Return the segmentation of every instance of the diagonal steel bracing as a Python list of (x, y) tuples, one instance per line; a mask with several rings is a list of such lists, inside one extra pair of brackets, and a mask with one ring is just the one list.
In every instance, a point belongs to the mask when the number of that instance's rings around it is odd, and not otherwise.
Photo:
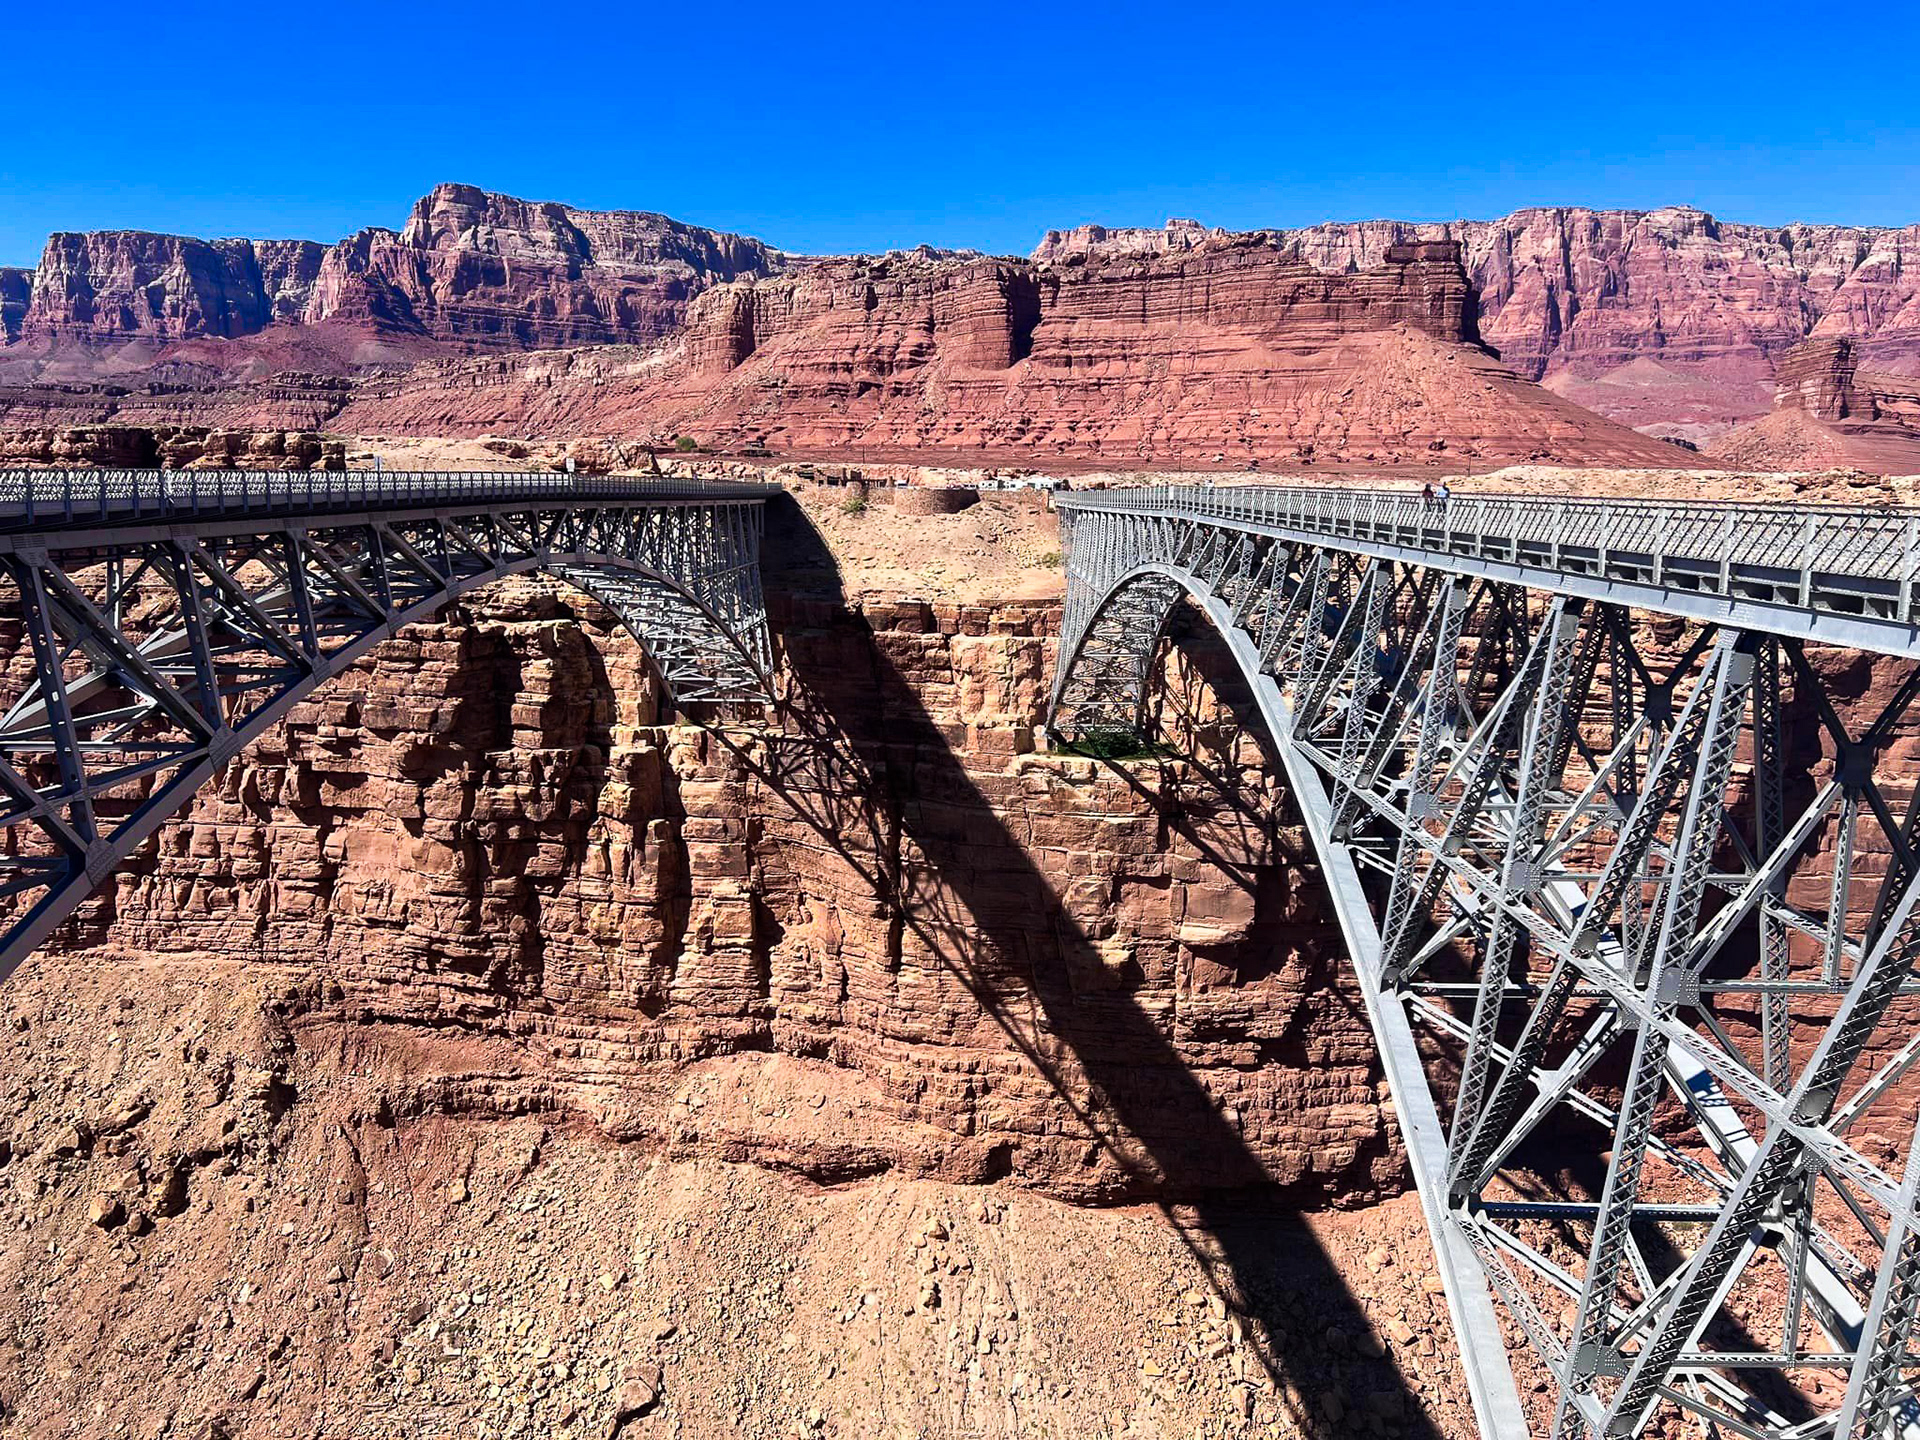
[(1058, 496), (1070, 575), (1051, 717), (1057, 731), (1142, 727), (1174, 611), (1189, 602), (1221, 632), (1255, 693), (1306, 820), (1381, 1048), (1482, 1427), (1489, 1435), (1630, 1436), (1658, 1430), (1761, 1437), (1920, 1436), (1914, 1330), (1920, 1303), (1920, 815), (1912, 773), (1920, 518), (1907, 512), (1489, 499), (1432, 508), (1402, 493), (1198, 487)]
[(224, 762), (375, 643), (477, 586), (529, 570), (552, 574), (600, 600), (644, 644), (674, 705), (755, 704), (771, 699), (771, 648), (758, 568), (766, 487), (505, 474), (308, 474), (112, 472), (0, 472), (0, 575), (25, 636), (0, 726), (0, 974), (3, 979)]

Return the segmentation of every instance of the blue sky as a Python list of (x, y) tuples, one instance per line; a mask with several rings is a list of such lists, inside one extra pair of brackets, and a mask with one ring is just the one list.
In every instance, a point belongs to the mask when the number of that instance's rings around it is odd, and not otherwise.
[(401, 225), (413, 198), (443, 179), (590, 207), (652, 209), (812, 253), (922, 243), (1027, 252), (1048, 226), (1157, 223), (1176, 213), (1235, 228), (1353, 218), (1487, 216), (1528, 204), (1697, 205), (1730, 220), (1920, 222), (1920, 5), (1895, 4), (1841, 26), (1802, 6), (1646, 4), (1570, 7), (1132, 4), (1062, 6), (866, 4), (621, 5), (329, 3), (298, 6), (95, 4), (21, 6), (8, 21), (9, 75), (0, 95), (0, 264), (33, 264), (49, 230), (116, 227), (333, 240), (363, 225)]

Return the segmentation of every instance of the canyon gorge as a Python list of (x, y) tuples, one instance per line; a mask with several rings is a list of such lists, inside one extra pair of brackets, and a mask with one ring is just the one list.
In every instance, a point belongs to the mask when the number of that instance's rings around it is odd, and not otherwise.
[[(1064, 618), (1061, 525), (1033, 479), (1085, 487), (1251, 471), (1341, 485), (1449, 483), (1469, 493), (1910, 505), (1920, 499), (1920, 227), (1744, 226), (1688, 210), (1530, 209), (1491, 221), (1347, 223), (1233, 233), (1193, 223), (1050, 231), (1026, 257), (931, 249), (812, 257), (646, 212), (592, 211), (441, 184), (405, 220), (335, 242), (60, 233), (33, 268), (0, 269), (0, 466), (332, 471), (373, 468), (660, 474), (772, 482), (763, 564), (779, 705), (687, 713), (668, 704), (655, 664), (608, 610), (557, 582), (521, 576), (467, 595), (348, 666), (235, 756), (0, 989), (0, 1436), (222, 1440), (333, 1435), (817, 1440), (1468, 1437), (1478, 1434), (1395, 1107), (1313, 850), (1225, 644), (1184, 611), (1154, 672), (1151, 746), (1115, 759), (1065, 746), (1044, 727)], [(1813, 649), (1855, 729), (1901, 686), (1902, 666)], [(1839, 773), (1809, 703), (1789, 723), (1806, 783)], [(1635, 631), (1656, 663), (1678, 662), (1697, 632), (1661, 619)], [(0, 637), (12, 697), (31, 662), (25, 626), (8, 610)], [(1863, 908), (1892, 851), (1873, 846), (1841, 903)], [(1868, 1120), (1857, 1139), (1892, 1171), (1906, 1139)], [(1910, 724), (1886, 742), (1903, 766), (1920, 751)]]
[[(852, 512), (826, 487), (777, 506), (766, 574), (789, 703), (780, 722), (674, 723), (644, 656), (603, 610), (540, 582), (502, 586), (379, 648), (231, 766), (5, 990), (7, 1302), (0, 1309), (0, 1412), (18, 1433), (111, 1432), (138, 1405), (151, 1434), (301, 1435), (364, 1419), (379, 1433), (891, 1434), (1468, 1433), (1471, 1428), (1369, 1035), (1303, 844), (1252, 738), (1230, 719), (1231, 667), (1198, 643), (1168, 678), (1165, 723), (1195, 757), (1122, 768), (1048, 750), (1037, 734), (1059, 625), (1058, 536), (1035, 495), (990, 497), (951, 514)], [(969, 571), (902, 587), (868, 558), (910, 567), (967, 555)], [(107, 1378), (78, 1361), (107, 1349), (125, 1359)]]

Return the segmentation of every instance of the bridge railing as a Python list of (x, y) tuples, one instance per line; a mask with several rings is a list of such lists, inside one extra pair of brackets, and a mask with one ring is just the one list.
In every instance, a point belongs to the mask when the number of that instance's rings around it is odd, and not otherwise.
[(453, 504), (508, 504), (532, 500), (711, 501), (764, 499), (773, 487), (755, 484), (646, 477), (592, 477), (524, 472), (87, 470), (0, 471), (0, 531), (21, 531), (107, 523), (259, 513), (267, 514), (419, 508)]
[(1193, 516), (1552, 570), (1841, 612), (1914, 620), (1920, 576), (1920, 508), (1651, 501), (1607, 498), (1520, 496), (1455, 496), (1442, 505), (1411, 491), (1385, 489), (1189, 485), (1055, 493), (1057, 508)]

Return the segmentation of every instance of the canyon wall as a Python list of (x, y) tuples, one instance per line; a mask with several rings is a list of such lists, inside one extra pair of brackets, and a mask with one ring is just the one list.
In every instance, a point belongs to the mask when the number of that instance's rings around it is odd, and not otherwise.
[(1886, 475), (1920, 475), (1920, 377), (1862, 368), (1859, 346), (1847, 339), (1812, 339), (1781, 354), (1776, 365), (1772, 413), (1719, 436), (1705, 447), (1708, 454), (1740, 466), (1804, 470), (1840, 468)]
[(1782, 356), (1776, 373), (1776, 407), (1798, 409), (1825, 421), (1891, 422), (1920, 432), (1920, 377), (1861, 369), (1859, 347), (1849, 339), (1830, 339), (1809, 341)]
[(203, 240), (125, 231), (56, 234), (50, 238), (34, 277), (18, 335), (27, 341), (228, 338), (254, 334), (273, 322), (302, 314), (321, 264), (322, 246), (302, 241)]
[(22, 330), (31, 298), (34, 270), (17, 267), (0, 267), (0, 343), (10, 343), (18, 338)]
[(364, 230), (328, 249), (302, 318), (309, 324), (343, 319), (423, 334), (438, 340), (524, 348), (603, 343), (644, 343), (674, 331), (692, 297), (711, 284), (777, 269), (779, 254), (757, 240), (707, 230), (645, 212), (595, 212), (492, 194), (467, 185), (441, 185), (417, 202), (403, 231)]
[[(717, 233), (651, 213), (582, 211), (558, 204), (528, 202), (460, 185), (441, 185), (417, 201), (403, 230), (365, 229), (329, 247), (310, 241), (203, 240), (130, 231), (55, 234), (35, 271), (31, 273), (30, 297), (6, 337), (27, 342), (230, 339), (255, 335), (277, 323), (312, 325), (342, 322), (445, 341), (521, 347), (653, 340), (676, 328), (691, 297), (709, 284), (775, 268), (778, 254), (757, 240)], [(11, 314), (19, 279), (0, 277), (0, 314)]]
[[(1851, 338), (1869, 362), (1901, 373), (1920, 368), (1920, 226), (1889, 228), (1801, 224), (1771, 227), (1725, 222), (1686, 206), (1643, 211), (1553, 207), (1518, 211), (1495, 220), (1420, 224), (1396, 221), (1336, 222), (1268, 233), (1325, 272), (1349, 273), (1375, 267), (1393, 246), (1448, 238), (1459, 241), (1478, 307), (1481, 335), (1519, 372), (1613, 418), (1695, 438), (1768, 409), (1774, 365), (1785, 352), (1809, 338)], [(1083, 228), (1048, 234), (1035, 256), (1056, 259), (1069, 254), (1180, 253), (1222, 236), (1191, 221), (1170, 221), (1164, 230)]]
[[(670, 723), (640, 652), (599, 608), (532, 580), (493, 588), (380, 646), (231, 764), (0, 996), (0, 1252), (0, 1426), (105, 1437), (136, 1407), (155, 1433), (253, 1438), (384, 1425), (416, 1433), (819, 1437), (1215, 1432), (1226, 1416), (1262, 1432), (1472, 1435), (1433, 1274), (1362, 1014), (1286, 809), (1233, 714), (1244, 699), (1207, 645), (1170, 670), (1164, 724), (1178, 752), (1111, 766), (1033, 748), (1060, 612), (1050, 519), (1027, 497), (993, 497), (951, 515), (848, 514), (834, 490), (808, 502), (833, 547), (782, 507), (767, 540), (786, 711), (700, 726)], [(921, 581), (914, 600), (858, 557), (918, 536), (917, 560), (959, 555), (999, 567), (964, 590)], [(1054, 1199), (1160, 1202), (1086, 1210)]]
[(345, 445), (339, 439), (311, 432), (223, 430), (199, 426), (160, 426), (101, 425), (0, 431), (0, 467), (146, 469), (345, 470)]
[[(401, 230), (365, 229), (337, 243), (195, 239), (120, 231), (54, 235), (36, 272), (0, 271), (0, 383), (22, 421), (311, 425), (330, 422), (351, 397), (313, 391), (302, 376), (365, 381), (343, 425), (488, 429), (492, 420), (456, 392), (491, 387), (513, 426), (581, 424), (632, 436), (692, 429), (742, 443), (972, 450), (1022, 446), (1076, 461), (1411, 463), (1440, 447), (1468, 460), (1650, 463), (1657, 454), (1582, 413), (1698, 446), (1769, 410), (1782, 357), (1806, 341), (1848, 341), (1874, 374), (1920, 373), (1920, 229), (1725, 223), (1696, 210), (1528, 209), (1491, 221), (1335, 223), (1238, 235), (1180, 220), (1161, 228), (1051, 231), (1027, 260), (931, 250), (809, 260), (653, 213), (592, 211), (443, 184), (419, 200)], [(633, 346), (645, 357), (584, 354), (579, 371), (599, 393), (538, 393), (563, 352)], [(1476, 348), (1450, 380), (1434, 344)], [(1540, 381), (1556, 401), (1513, 383)]]
[[(771, 601), (795, 708), (784, 727), (668, 727), (640, 652), (602, 614), (530, 585), (389, 642), (236, 762), (70, 927), (63, 945), (116, 965), (144, 956), (240, 958), (315, 976), (317, 1012), (408, 1040), (409, 1071), (389, 1078), (398, 1110), (568, 1115), (663, 1152), (745, 1158), (827, 1182), (885, 1173), (1013, 1184), (1080, 1200), (1188, 1196), (1268, 1182), (1302, 1202), (1357, 1204), (1403, 1181), (1359, 1000), (1346, 981), (1303, 846), (1247, 738), (1212, 712), (1204, 674), (1187, 677), (1198, 765), (1171, 759), (1121, 769), (1032, 752), (1059, 618), (1058, 601), (935, 604), (840, 595), (828, 569), (801, 571), (805, 533), (784, 528), (769, 539)], [(746, 1055), (760, 1077), (746, 1093), (724, 1085), (692, 1113), (675, 1101), (700, 1064)]]

